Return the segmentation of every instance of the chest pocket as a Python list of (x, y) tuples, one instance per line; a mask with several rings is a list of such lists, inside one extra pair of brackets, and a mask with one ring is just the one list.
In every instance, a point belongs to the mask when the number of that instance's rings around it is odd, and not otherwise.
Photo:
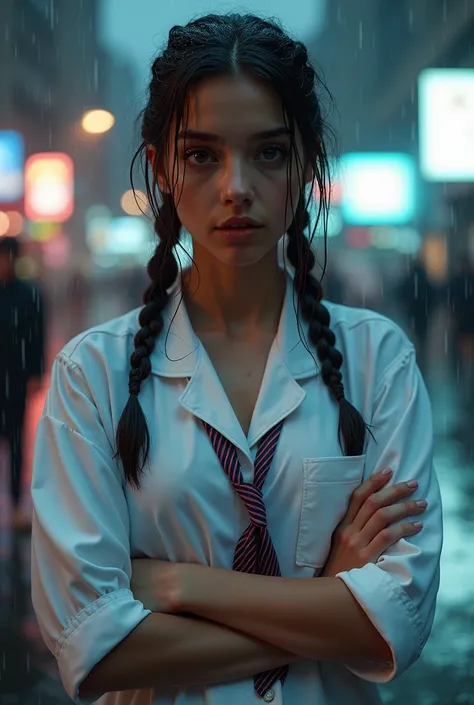
[(362, 483), (366, 455), (316, 459), (310, 458), (303, 459), (303, 485), (302, 502), (296, 550), (296, 565), (315, 568), (323, 568), (329, 553), (332, 535), (337, 526), (346, 513), (352, 492)]

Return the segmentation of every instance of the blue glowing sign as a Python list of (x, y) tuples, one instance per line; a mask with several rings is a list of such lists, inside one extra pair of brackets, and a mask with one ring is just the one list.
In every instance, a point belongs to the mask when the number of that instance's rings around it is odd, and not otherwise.
[(0, 203), (9, 203), (18, 201), (24, 195), (24, 143), (21, 134), (14, 131), (0, 131)]
[(410, 155), (398, 153), (353, 153), (344, 155), (341, 160), (342, 200), (342, 212), (345, 222), (352, 225), (399, 225), (408, 223), (414, 218), (416, 210), (416, 174), (414, 162)]

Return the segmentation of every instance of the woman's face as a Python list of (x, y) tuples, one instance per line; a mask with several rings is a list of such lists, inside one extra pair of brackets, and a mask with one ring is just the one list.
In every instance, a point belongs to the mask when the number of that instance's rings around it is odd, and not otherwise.
[[(190, 94), (187, 124), (179, 133), (177, 163), (175, 167), (174, 127), (171, 135), (167, 164), (168, 182), (175, 185), (173, 194), (181, 223), (193, 238), (195, 256), (206, 257), (210, 255), (223, 263), (236, 266), (244, 266), (256, 263), (274, 250), (292, 220), (300, 192), (301, 170), (299, 177), (296, 157), (290, 155), (290, 136), (286, 128), (280, 100), (267, 86), (247, 77), (241, 76), (236, 78), (222, 77), (205, 80)], [(229, 236), (217, 227), (234, 216), (251, 218), (261, 226), (249, 234), (242, 233)], [(304, 161), (301, 137), (297, 132), (296, 143), (300, 161)], [(293, 158), (290, 184), (288, 184), (288, 161)], [(160, 187), (166, 191), (166, 182), (159, 176)], [(312, 173), (306, 175), (305, 181), (311, 181)]]

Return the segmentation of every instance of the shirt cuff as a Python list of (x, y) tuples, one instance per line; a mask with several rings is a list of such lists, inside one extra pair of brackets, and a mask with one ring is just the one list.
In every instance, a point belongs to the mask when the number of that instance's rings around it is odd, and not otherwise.
[(374, 564), (370, 563), (361, 568), (339, 573), (335, 576), (342, 580), (389, 646), (392, 653), (392, 661), (383, 663), (356, 663), (346, 664), (347, 668), (358, 677), (374, 683), (386, 683), (400, 675), (419, 658), (426, 642), (421, 621), (415, 606), (401, 586), (393, 579), (391, 575)]
[(134, 599), (132, 592), (128, 589), (121, 589), (102, 596), (84, 609), (70, 621), (58, 640), (55, 654), (64, 688), (71, 699), (79, 705), (91, 705), (104, 693), (100, 693), (88, 698), (79, 698), (78, 692), (81, 684), (93, 667), (127, 636), (151, 611), (145, 609), (142, 603)]

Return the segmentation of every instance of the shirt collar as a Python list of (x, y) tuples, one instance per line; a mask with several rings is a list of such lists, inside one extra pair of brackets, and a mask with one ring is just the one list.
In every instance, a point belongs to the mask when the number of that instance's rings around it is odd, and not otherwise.
[[(163, 328), (156, 341), (155, 347), (150, 357), (152, 368), (152, 374), (173, 378), (193, 377), (203, 346), (192, 328), (183, 297), (181, 272), (169, 290), (169, 300), (163, 312)], [(275, 343), (283, 362), (294, 379), (302, 379), (317, 375), (320, 370), (315, 352), (309, 352), (311, 348), (308, 339), (308, 326), (300, 314), (300, 330), (298, 330), (298, 321), (296, 315), (298, 301), (294, 287), (294, 272), (286, 266), (287, 286)]]

